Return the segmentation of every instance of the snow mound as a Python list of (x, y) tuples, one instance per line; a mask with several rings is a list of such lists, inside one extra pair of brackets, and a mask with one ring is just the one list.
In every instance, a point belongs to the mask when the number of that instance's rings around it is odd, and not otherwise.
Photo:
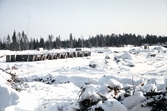
[(96, 91), (96, 87), (93, 85), (90, 85), (86, 86), (84, 89), (83, 87), (83, 92), (81, 96), (81, 98), (82, 100), (87, 99), (93, 98), (92, 99), (93, 101), (97, 101), (99, 98), (100, 100), (100, 98)]
[(94, 109), (98, 108), (101, 108), (105, 111), (127, 111), (127, 108), (119, 102), (117, 100), (111, 99), (109, 99), (105, 101), (101, 101), (96, 105), (92, 106), (91, 111), (97, 111)]
[(132, 60), (132, 57), (130, 53), (126, 52), (119, 57), (122, 58), (124, 60), (125, 59)]
[(16, 105), (18, 102), (19, 97), (17, 93), (11, 89), (9, 88), (7, 87), (9, 86), (1, 85), (0, 86), (0, 99), (1, 97), (0, 102), (0, 108), (3, 109), (7, 107), (8, 106), (12, 105)]
[(99, 69), (106, 69), (108, 65), (107, 64), (108, 62), (104, 60), (106, 59), (100, 60), (96, 60), (98, 59), (94, 60), (93, 60), (89, 62), (89, 67)]
[(135, 92), (134, 95), (131, 96), (126, 98), (122, 101), (123, 105), (129, 109), (133, 108), (133, 107), (142, 102), (147, 99), (144, 97), (142, 92)]
[(156, 46), (158, 47), (154, 47), (154, 50), (161, 51), (167, 50), (165, 48), (161, 46)]
[[(6, 107), (4, 111), (41, 111), (41, 107), (40, 109), (41, 106), (39, 105), (39, 101), (37, 100), (35, 96), (31, 95), (32, 94), (21, 92), (23, 93), (19, 94), (19, 100), (17, 102), (19, 103), (15, 104), (14, 104), (8, 107)], [(10, 97), (16, 97), (14, 96), (10, 95), (12, 96)]]
[(147, 54), (146, 58), (155, 57), (157, 55), (153, 53), (148, 53), (148, 56)]
[(119, 82), (113, 79), (110, 79), (108, 82), (109, 86), (112, 87), (117, 87), (118, 89), (122, 89), (123, 87), (123, 85)]
[(148, 85), (144, 85), (142, 89), (143, 89), (144, 92), (157, 91), (157, 86), (154, 84), (146, 84)]

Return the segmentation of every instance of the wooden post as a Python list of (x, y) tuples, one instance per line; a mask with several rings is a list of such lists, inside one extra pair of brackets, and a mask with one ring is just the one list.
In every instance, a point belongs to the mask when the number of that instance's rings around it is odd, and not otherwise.
[(30, 61), (34, 61), (35, 57), (34, 55), (28, 55), (28, 59), (26, 60)]
[(65, 58), (65, 57), (64, 53), (61, 53), (61, 58), (60, 56), (61, 59)]
[(11, 62), (11, 55), (6, 55), (6, 62)]
[(53, 58), (53, 54), (48, 54), (47, 57), (48, 60), (52, 60)]
[(90, 56), (91, 56), (91, 52), (85, 52), (84, 55), (85, 57)]
[(60, 59), (61, 58), (61, 54), (59, 53), (57, 53), (57, 59)]
[(40, 54), (36, 56), (36, 61), (41, 61), (41, 54)]
[(69, 52), (69, 58), (73, 58), (74, 57), (74, 53), (73, 52)]
[(84, 57), (84, 53), (82, 52), (78, 52), (78, 57)]
[(65, 58), (68, 58), (68, 55), (66, 51), (65, 54)]
[(78, 53), (77, 52), (73, 52), (74, 56), (74, 57), (78, 57)]
[(70, 56), (70, 52), (67, 52), (68, 59)]
[(11, 55), (11, 62), (15, 62), (16, 60), (16, 56), (15, 55)]
[(46, 55), (44, 54), (41, 55), (41, 60), (46, 60)]
[(37, 57), (38, 59), (37, 55), (34, 55), (34, 61), (37, 61)]
[(89, 50), (88, 52), (88, 56), (91, 56), (91, 52)]
[(22, 59), (22, 55), (16, 55), (16, 61), (22, 61), (23, 57)]
[(57, 56), (56, 52), (54, 55), (53, 53), (53, 59), (58, 59)]
[(23, 55), (22, 57), (22, 61), (23, 61), (27, 62), (28, 58), (28, 55)]

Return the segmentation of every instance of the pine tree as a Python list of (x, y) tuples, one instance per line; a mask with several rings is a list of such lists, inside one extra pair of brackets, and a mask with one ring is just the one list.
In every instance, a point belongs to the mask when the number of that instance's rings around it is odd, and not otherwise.
[(22, 50), (28, 50), (29, 48), (29, 41), (27, 37), (27, 34), (26, 36), (23, 30), (22, 32), (22, 42), (23, 42), (22, 46)]
[(0, 38), (0, 50), (4, 49), (2, 47), (2, 45), (3, 44)]
[(41, 37), (40, 39), (39, 46), (40, 47), (44, 48), (45, 47), (45, 43), (44, 38)]
[(55, 48), (60, 48), (61, 47), (61, 43), (60, 34), (57, 38), (56, 36), (55, 44)]
[(49, 50), (51, 50), (53, 47), (53, 37), (54, 39), (53, 35), (49, 35), (48, 38), (47, 45)]
[(11, 40), (9, 35), (8, 34), (6, 41), (6, 49), (9, 50), (10, 50)]
[(70, 35), (70, 48), (73, 48), (73, 37), (71, 32)]
[(21, 35), (19, 31), (18, 36), (18, 40), (19, 50), (21, 50), (21, 46), (20, 43), (21, 39)]
[(13, 33), (12, 39), (11, 50), (13, 50), (17, 51), (18, 49), (18, 44), (16, 34), (15, 30)]

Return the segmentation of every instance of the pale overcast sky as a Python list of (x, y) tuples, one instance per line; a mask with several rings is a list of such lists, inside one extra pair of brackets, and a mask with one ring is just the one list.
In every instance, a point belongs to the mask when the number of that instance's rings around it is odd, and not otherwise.
[(26, 31), (28, 28), (28, 36), (34, 38), (38, 38), (42, 37), (47, 38), (50, 33), (56, 38), (59, 34), (62, 39), (68, 39), (71, 32), (75, 38), (83, 37), (88, 39), (89, 35), (91, 36), (95, 36), (98, 34), (103, 34), (105, 35), (115, 33), (115, 34), (132, 33), (143, 35), (149, 34), (160, 35), (167, 35), (167, 0), (0, 0), (0, 38), (2, 39), (8, 35), (12, 36), (14, 30), (18, 32)]

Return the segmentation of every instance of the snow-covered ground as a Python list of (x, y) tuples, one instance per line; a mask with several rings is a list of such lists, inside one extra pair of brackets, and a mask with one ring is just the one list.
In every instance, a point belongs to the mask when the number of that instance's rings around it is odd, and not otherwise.
[[(166, 91), (167, 83), (167, 49), (160, 46), (150, 46), (149, 49), (145, 49), (142, 47), (131, 47), (113, 48), (99, 48), (83, 49), (91, 51), (91, 56), (87, 57), (71, 58), (64, 59), (50, 60), (31, 62), (7, 62), (5, 57), (0, 58), (0, 111), (82, 111), (80, 102), (84, 100), (99, 101), (94, 105), (89, 105), (92, 107), (88, 108), (92, 111), (103, 111), (97, 108), (101, 108), (105, 111), (151, 111), (152, 107), (149, 107), (147, 103), (154, 100), (149, 99), (144, 96), (147, 92), (151, 92)], [(0, 55), (18, 53), (18, 52), (5, 51), (1, 50)], [(125, 97), (125, 88), (131, 89), (129, 96)], [(11, 74), (15, 74), (18, 76), (11, 78)], [(19, 80), (11, 80), (16, 77)], [(114, 90), (111, 88), (118, 88)], [(163, 97), (167, 99), (166, 95)], [(67, 51), (64, 48), (63, 51)], [(67, 49), (68, 52), (71, 49)], [(27, 53), (31, 53), (28, 50)]]

